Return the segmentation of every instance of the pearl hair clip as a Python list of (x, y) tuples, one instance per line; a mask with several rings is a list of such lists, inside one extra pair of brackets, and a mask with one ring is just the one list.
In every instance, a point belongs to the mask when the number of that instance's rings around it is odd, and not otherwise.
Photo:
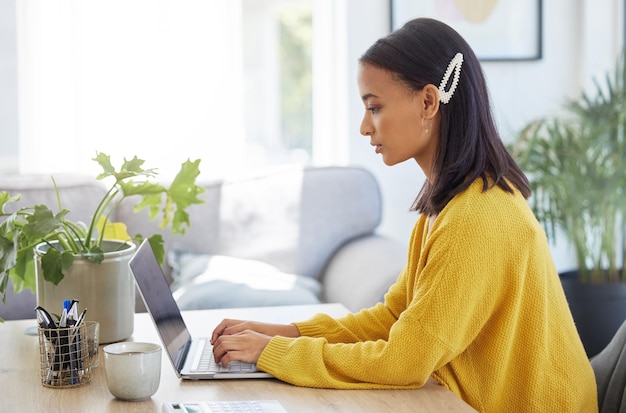
[[(455, 91), (459, 81), (460, 76), (460, 72), (463, 61), (463, 57), (462, 53), (457, 53), (454, 57), (450, 62), (438, 89), (440, 94), (440, 101), (445, 104), (449, 102)], [(454, 77), (451, 85), (448, 91), (444, 91), (452, 73), (454, 69)]]

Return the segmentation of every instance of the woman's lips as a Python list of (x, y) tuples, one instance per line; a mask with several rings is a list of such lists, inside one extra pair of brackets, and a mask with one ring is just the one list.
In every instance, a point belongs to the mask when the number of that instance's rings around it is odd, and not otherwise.
[(374, 145), (375, 147), (375, 152), (378, 153), (376, 154), (381, 153), (382, 149), (382, 145), (378, 144)]

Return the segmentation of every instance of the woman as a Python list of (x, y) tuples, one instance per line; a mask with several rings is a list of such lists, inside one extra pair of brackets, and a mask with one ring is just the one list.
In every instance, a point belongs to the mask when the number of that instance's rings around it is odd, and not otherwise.
[(572, 319), (543, 231), (524, 200), (530, 195), (528, 181), (504, 148), (493, 122), (485, 80), (479, 62), (468, 44), (450, 27), (433, 19), (416, 19), (375, 44), (361, 57), (358, 82), (365, 109), (361, 130), (389, 166), (414, 158), (427, 178), (412, 208), (420, 213), (411, 237), (406, 268), (386, 294), (383, 303), (337, 320), (320, 314), (307, 321), (286, 326), (226, 319), (213, 330), (214, 355), (222, 363), (238, 360), (257, 363), (258, 367), (289, 383), (304, 386), (346, 389), (371, 388), (418, 388), (432, 377), (481, 412), (597, 412), (595, 378)]

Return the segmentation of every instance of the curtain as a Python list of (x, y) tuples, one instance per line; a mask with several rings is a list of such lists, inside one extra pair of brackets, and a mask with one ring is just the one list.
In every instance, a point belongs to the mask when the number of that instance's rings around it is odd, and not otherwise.
[(237, 0), (26, 0), (17, 2), (18, 78), (20, 146), (20, 173), (95, 173), (100, 169), (92, 159), (97, 151), (109, 154), (116, 162), (136, 156), (147, 161), (144, 167), (157, 167), (161, 176), (170, 177), (186, 159), (202, 158), (201, 169), (204, 176), (236, 170), (242, 165), (244, 139), (241, 36), (241, 2)]

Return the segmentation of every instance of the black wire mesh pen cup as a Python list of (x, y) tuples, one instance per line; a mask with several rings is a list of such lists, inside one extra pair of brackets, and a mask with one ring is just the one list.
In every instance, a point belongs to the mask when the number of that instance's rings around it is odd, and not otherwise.
[(41, 382), (44, 386), (49, 387), (59, 388), (80, 386), (89, 382), (91, 368), (89, 360), (87, 338), (85, 325), (81, 323), (80, 327), (60, 328), (38, 328)]

